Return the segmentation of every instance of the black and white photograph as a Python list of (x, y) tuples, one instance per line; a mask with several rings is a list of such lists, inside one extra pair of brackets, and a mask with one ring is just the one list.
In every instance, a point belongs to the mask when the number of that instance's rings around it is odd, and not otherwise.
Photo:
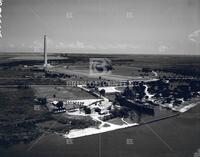
[(0, 157), (200, 157), (200, 0), (0, 0)]

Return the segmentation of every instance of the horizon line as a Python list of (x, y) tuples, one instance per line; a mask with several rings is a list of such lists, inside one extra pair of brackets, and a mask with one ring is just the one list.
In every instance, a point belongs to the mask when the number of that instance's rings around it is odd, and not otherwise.
[[(175, 56), (173, 55), (182, 56), (200, 56), (200, 54), (198, 54), (192, 53), (193, 54), (186, 53), (188, 54), (184, 53), (164, 53), (166, 54), (162, 53), (130, 53), (132, 52), (128, 53), (114, 52), (111, 53), (107, 52), (48, 52), (48, 54), (89, 54), (94, 55), (92, 54), (103, 55), (171, 55)], [(0, 54), (5, 54), (7, 53), (12, 54), (10, 53), (15, 54), (13, 53), (18, 54), (16, 53), (20, 54), (18, 53), (27, 54), (41, 54), (45, 53), (43, 51), (39, 52), (20, 52), (10, 51), (8, 52), (0, 52)]]

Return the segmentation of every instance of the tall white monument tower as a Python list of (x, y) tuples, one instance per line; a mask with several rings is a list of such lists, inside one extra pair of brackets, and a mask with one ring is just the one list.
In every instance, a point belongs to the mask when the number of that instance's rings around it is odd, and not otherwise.
[(46, 35), (44, 35), (44, 67), (47, 67), (48, 66), (47, 57), (47, 48), (46, 45), (47, 47), (46, 42)]

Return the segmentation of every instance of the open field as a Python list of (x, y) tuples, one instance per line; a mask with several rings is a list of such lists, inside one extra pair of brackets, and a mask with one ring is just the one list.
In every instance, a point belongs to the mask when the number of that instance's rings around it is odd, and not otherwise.
[[(38, 157), (43, 157), (45, 153), (45, 155), (53, 155), (51, 156), (59, 155), (60, 157), (71, 156), (81, 157), (85, 155), (89, 157), (97, 157), (100, 151), (104, 157), (108, 157), (113, 156), (120, 157), (124, 156), (129, 157), (135, 156), (146, 157), (146, 156), (153, 157), (158, 157), (162, 156), (167, 157), (184, 157), (193, 156), (194, 153), (198, 151), (200, 144), (199, 137), (200, 139), (199, 128), (200, 118), (199, 120), (200, 105), (188, 112), (180, 116), (150, 124), (146, 125), (142, 125), (138, 127), (134, 127), (126, 129), (114, 131), (92, 136), (75, 139), (73, 140), (73, 144), (67, 144), (67, 141), (60, 136), (59, 135), (51, 134), (45, 137), (39, 141), (31, 151), (26, 151), (35, 141), (27, 145), (21, 144), (13, 147), (5, 148), (0, 148), (3, 157), (7, 157), (8, 156), (13, 157), (17, 156), (24, 157), (29, 156), (34, 157), (36, 153)], [(127, 139), (133, 139), (133, 144), (127, 144)], [(158, 136), (160, 136), (170, 147), (170, 148), (160, 140)], [(87, 150), (90, 148), (90, 151)]]
[[(139, 154), (144, 157), (148, 155), (153, 157), (162, 155), (156, 151), (159, 149), (168, 156), (191, 156), (199, 147), (199, 117), (199, 105), (187, 112), (179, 116), (169, 118), (162, 121), (156, 121), (161, 118), (176, 115), (176, 113), (168, 109), (157, 106), (154, 107), (155, 111), (153, 115), (142, 114), (133, 120), (141, 123), (141, 126), (105, 133), (88, 137), (84, 137), (75, 140), (75, 144), (71, 146), (67, 145), (62, 137), (55, 135), (55, 131), (58, 135), (74, 129), (81, 129), (100, 126), (100, 122), (96, 121), (86, 114), (76, 116), (64, 113), (58, 114), (52, 114), (44, 107), (37, 111), (33, 108), (38, 103), (33, 99), (38, 98), (46, 98), (51, 100), (71, 100), (92, 99), (97, 98), (89, 92), (86, 92), (79, 88), (74, 86), (66, 86), (67, 82), (80, 81), (91, 81), (112, 80), (116, 79), (121, 80), (130, 80), (137, 78), (141, 81), (148, 79), (158, 78), (162, 81), (169, 77), (178, 78), (171, 87), (171, 91), (175, 90), (177, 86), (185, 84), (184, 81), (178, 81), (184, 78), (187, 84), (186, 78), (198, 81), (200, 74), (200, 56), (168, 56), (134, 55), (97, 55), (61, 54), (50, 54), (49, 62), (54, 67), (48, 71), (42, 70), (42, 55), (32, 54), (23, 54), (22, 58), (20, 54), (0, 54), (0, 113), (1, 135), (4, 134), (0, 139), (1, 145), (12, 145), (12, 147), (4, 148), (0, 148), (0, 152), (6, 157), (15, 155), (24, 156), (20, 152), (28, 149), (43, 132), (46, 136), (33, 147), (33, 155), (42, 156), (47, 153), (47, 146), (51, 153), (63, 151), (59, 156), (68, 156), (79, 155), (75, 152), (78, 148), (84, 154), (92, 157), (97, 156), (96, 151), (102, 151), (103, 156), (113, 156), (113, 143), (118, 143), (116, 156), (127, 156), (131, 154), (136, 156)], [(89, 77), (89, 58), (95, 58), (98, 57), (102, 58), (106, 57), (111, 59), (113, 68), (112, 75), (100, 78), (95, 78)], [(121, 125), (134, 122), (129, 118), (114, 117), (106, 122)], [(105, 101), (109, 98), (113, 101), (115, 100), (115, 94), (105, 94)], [(127, 145), (125, 141), (130, 138), (134, 140), (134, 145)], [(100, 145), (103, 150), (101, 150), (92, 143), (96, 142), (98, 147), (100, 135), (102, 137)], [(192, 99), (184, 103), (186, 104), (199, 101), (199, 99)], [(158, 135), (166, 141), (170, 146), (166, 146), (159, 138)], [(161, 101), (165, 102), (165, 97), (158, 95)], [(88, 145), (93, 150), (88, 154)], [(122, 92), (126, 89), (123, 87), (118, 87)], [(142, 102), (147, 101), (148, 98), (141, 98)], [(150, 92), (155, 92), (153, 84)], [(28, 143), (30, 144), (20, 144), (20, 142)], [(25, 156), (31, 154), (27, 151)], [(48, 73), (52, 70), (52, 75)], [(70, 147), (74, 152), (70, 152)], [(150, 122), (145, 125), (144, 122)], [(10, 139), (5, 142), (6, 138)], [(147, 151), (143, 152), (144, 148)]]
[[(39, 115), (39, 113), (34, 112), (34, 103), (35, 105), (34, 98), (35, 98), (34, 93), (32, 89), (27, 89), (9, 88), (0, 88), (0, 106), (1, 108), (0, 113), (1, 113), (0, 115), (3, 121), (3, 117), (4, 118), (7, 120), (13, 121), (18, 119), (18, 118), (22, 120), (24, 119), (28, 119), (30, 117), (37, 115)], [(9, 116), (9, 119), (7, 119), (7, 116)]]
[[(68, 65), (70, 70), (74, 70), (87, 69), (89, 68), (89, 58), (110, 58), (114, 67), (116, 66), (116, 73), (118, 70), (117, 69), (121, 67), (121, 72), (125, 72), (122, 67), (134, 68), (132, 69), (138, 70), (142, 68), (146, 68), (155, 69), (165, 70), (167, 72), (173, 71), (181, 72), (185, 70), (189, 73), (187, 74), (192, 74), (192, 72), (199, 74), (200, 65), (199, 60), (200, 62), (200, 56), (196, 56), (172, 55), (122, 55), (103, 55), (93, 54), (87, 55), (89, 54), (69, 54), (65, 55), (59, 54), (49, 54), (50, 57), (55, 57), (55, 60), (60, 60), (64, 59), (66, 61), (64, 62), (61, 61), (62, 64), (67, 65)], [(42, 55), (37, 53), (36, 54), (26, 53), (17, 54), (13, 53), (1, 53), (0, 55), (1, 61), (0, 63), (2, 64), (9, 61), (4, 59), (7, 58), (12, 59), (17, 57), (21, 63), (22, 64), (24, 63), (22, 62), (24, 57), (18, 57), (21, 56), (30, 56), (30, 59), (29, 57), (25, 57), (26, 62), (27, 61), (34, 61), (34, 57), (36, 62), (39, 54), (42, 58)], [(32, 62), (30, 62), (30, 64), (35, 64)], [(14, 59), (13, 62), (15, 62)], [(51, 58), (50, 61), (51, 63)]]
[(79, 88), (75, 87), (60, 86), (56, 86), (46, 85), (44, 86), (33, 86), (33, 88), (35, 92), (35, 96), (38, 97), (44, 97), (48, 99), (52, 99), (53, 98), (59, 100), (59, 99), (72, 100), (89, 99), (94, 99), (95, 97), (84, 91)]

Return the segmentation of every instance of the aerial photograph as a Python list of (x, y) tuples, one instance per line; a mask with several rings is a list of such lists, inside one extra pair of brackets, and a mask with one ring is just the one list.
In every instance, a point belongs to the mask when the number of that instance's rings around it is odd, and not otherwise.
[(0, 0), (0, 157), (200, 157), (200, 0)]

